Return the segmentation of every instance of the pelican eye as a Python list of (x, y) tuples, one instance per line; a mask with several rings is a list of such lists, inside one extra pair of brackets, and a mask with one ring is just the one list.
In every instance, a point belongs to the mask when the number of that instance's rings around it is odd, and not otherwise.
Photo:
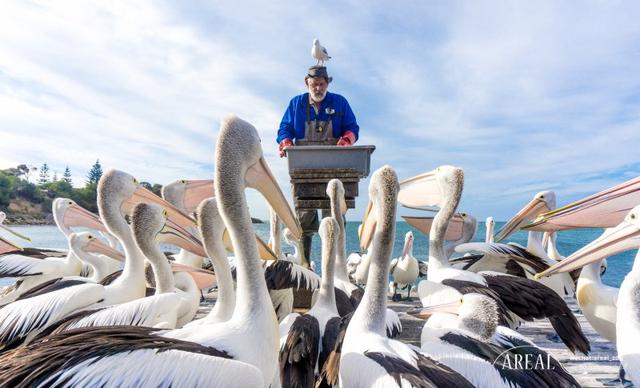
[(73, 203), (74, 202), (70, 201), (69, 200), (68, 205), (73, 205)]
[(181, 182), (182, 184), (186, 184), (188, 182), (184, 179), (182, 179)]
[(135, 183), (137, 185), (139, 183), (137, 179), (135, 178), (133, 178), (134, 185)]
[(635, 214), (631, 214), (630, 217), (631, 219), (635, 219), (636, 217), (636, 215)]
[(162, 217), (168, 218), (168, 214), (167, 210), (163, 210), (162, 214), (164, 216)]

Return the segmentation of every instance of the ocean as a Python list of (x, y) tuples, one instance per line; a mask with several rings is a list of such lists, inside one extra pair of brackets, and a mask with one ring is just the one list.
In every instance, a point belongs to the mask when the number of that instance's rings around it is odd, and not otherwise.
[[(11, 226), (17, 231), (32, 238), (32, 243), (24, 243), (3, 232), (3, 236), (22, 246), (44, 247), (62, 249), (67, 249), (67, 243), (63, 234), (54, 226)], [(595, 239), (602, 234), (602, 229), (581, 229), (561, 232), (557, 239), (557, 247), (562, 256), (567, 256)], [(413, 255), (420, 260), (426, 260), (428, 252), (428, 237), (404, 222), (397, 222), (393, 257), (399, 257), (403, 248), (404, 238), (407, 231), (412, 230), (415, 237)], [(611, 286), (619, 287), (624, 277), (631, 269), (635, 255), (635, 251), (630, 251), (609, 258), (607, 270), (603, 277), (603, 282)], [(359, 251), (359, 242), (357, 236), (357, 228), (360, 222), (347, 222), (347, 253)], [(316, 235), (313, 242), (312, 259), (316, 264), (316, 268), (320, 268), (320, 241)], [(269, 224), (253, 224), (258, 234), (262, 237), (264, 241), (268, 241), (269, 231)], [(510, 237), (508, 241), (526, 245), (527, 232), (521, 231)], [(478, 229), (473, 241), (484, 241), (485, 231), (485, 226), (484, 222), (479, 222)], [(5, 285), (10, 283), (13, 279), (0, 279), (0, 285)], [(283, 251), (292, 253), (292, 248), (283, 243)], [(496, 230), (500, 229), (504, 222), (496, 222)], [(177, 251), (174, 247), (165, 246), (164, 250)]]

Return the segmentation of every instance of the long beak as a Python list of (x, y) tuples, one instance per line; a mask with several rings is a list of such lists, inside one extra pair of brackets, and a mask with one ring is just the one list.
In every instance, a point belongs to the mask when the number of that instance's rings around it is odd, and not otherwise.
[(531, 220), (539, 214), (550, 210), (544, 201), (536, 198), (535, 198), (526, 205), (511, 219), (506, 223), (496, 235), (494, 239), (495, 242), (499, 242), (516, 232)]
[(183, 201), (183, 205), (189, 215), (196, 210), (198, 206), (204, 199), (213, 197), (215, 196), (214, 191), (213, 180), (209, 179), (210, 180), (189, 180), (185, 182), (185, 187)]
[(122, 203), (121, 211), (125, 214), (130, 214), (135, 206), (140, 203), (153, 203), (159, 205), (167, 211), (168, 215), (168, 219), (172, 221), (176, 224), (185, 229), (189, 227), (197, 227), (196, 221), (192, 218), (184, 213), (176, 207), (142, 186), (138, 186), (133, 195)]
[(612, 228), (619, 224), (633, 207), (640, 202), (640, 177), (638, 177), (560, 208), (542, 214), (532, 223), (522, 229), (541, 231), (556, 231), (579, 228)]
[(63, 224), (69, 227), (80, 226), (89, 228), (100, 231), (107, 232), (106, 228), (100, 219), (99, 216), (75, 204), (71, 204), (66, 210), (63, 217)]
[(95, 239), (90, 242), (85, 249), (86, 251), (91, 252), (102, 254), (114, 259), (122, 262), (125, 261), (125, 256), (119, 251), (103, 243), (99, 239)]
[(192, 277), (195, 282), (198, 289), (203, 289), (210, 288), (215, 285), (217, 280), (215, 275), (216, 274), (212, 272), (207, 270), (173, 262), (172, 261), (171, 266), (173, 272), (187, 272)]
[(165, 225), (158, 235), (158, 239), (159, 241), (177, 246), (202, 257), (206, 257), (207, 255), (198, 237), (197, 237), (187, 229), (182, 227), (170, 219), (167, 219)]
[(413, 241), (414, 237), (412, 236), (411, 236), (407, 238), (404, 245), (402, 255), (401, 257), (406, 257), (409, 253), (411, 250), (413, 246)]
[[(276, 255), (266, 242), (265, 243), (256, 233), (255, 237), (258, 248), (260, 258), (263, 260), (276, 260), (278, 259)], [(230, 252), (234, 252), (233, 244), (226, 228), (223, 234), (223, 242), (226, 250)]]
[(5, 238), (0, 237), (0, 254), (1, 254), (17, 250), (22, 252), (23, 248), (17, 245), (16, 245), (9, 241), (4, 239)]
[[(445, 240), (457, 240), (461, 238), (463, 234), (464, 220), (459, 214), (455, 214), (449, 222), (445, 236)], [(434, 218), (433, 216), (429, 217), (403, 216), (402, 217), (406, 222), (426, 235), (429, 235)]]
[(246, 172), (245, 179), (247, 186), (257, 190), (263, 195), (270, 205), (276, 212), (285, 225), (290, 229), (295, 239), (299, 240), (302, 235), (302, 229), (293, 211), (286, 200), (267, 164), (265, 159), (262, 156), (259, 161), (252, 165)]
[(406, 207), (415, 208), (433, 207), (442, 205), (443, 196), (439, 185), (436, 180), (436, 169), (402, 181), (400, 183), (400, 190), (398, 194), (398, 202)]
[(0, 223), (0, 228), (1, 228), (12, 234), (17, 237), (27, 241), (31, 242), (31, 238), (23, 235), (15, 231), (11, 228), (5, 225), (1, 224)]
[(372, 201), (369, 201), (364, 216), (361, 226), (359, 229), (360, 247), (361, 251), (365, 251), (369, 246), (375, 232), (376, 228), (377, 221), (373, 212), (373, 205)]
[(569, 272), (599, 260), (624, 251), (640, 247), (640, 228), (623, 220), (621, 224), (614, 228), (606, 230), (601, 236), (589, 244), (563, 260), (535, 276), (538, 279), (542, 277), (549, 276), (559, 273)]
[(461, 299), (456, 301), (442, 304), (428, 306), (421, 309), (415, 309), (407, 311), (407, 315), (408, 314), (420, 319), (428, 319), (432, 314), (440, 312), (443, 313), (458, 314), (459, 307), (462, 305)]

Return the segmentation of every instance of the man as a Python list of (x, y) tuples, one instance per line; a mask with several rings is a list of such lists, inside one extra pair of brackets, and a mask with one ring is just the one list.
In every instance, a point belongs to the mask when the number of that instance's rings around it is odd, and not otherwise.
[[(285, 157), (285, 147), (295, 146), (314, 145), (327, 145), (350, 146), (358, 140), (359, 128), (355, 116), (344, 96), (328, 92), (328, 86), (332, 79), (324, 66), (311, 66), (305, 78), (305, 82), (308, 92), (292, 98), (279, 126), (277, 141), (279, 145), (280, 157)], [(296, 209), (303, 232), (303, 248), (305, 257), (309, 260), (313, 235), (317, 230), (319, 224), (317, 210), (300, 211)], [(329, 212), (323, 210), (323, 217)]]

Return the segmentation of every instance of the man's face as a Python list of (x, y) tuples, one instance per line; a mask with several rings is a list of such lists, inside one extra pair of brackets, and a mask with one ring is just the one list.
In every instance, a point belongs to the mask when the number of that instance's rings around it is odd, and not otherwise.
[(306, 81), (311, 99), (315, 102), (321, 102), (325, 98), (328, 86), (327, 80), (323, 77), (317, 77), (313, 78), (308, 78)]

